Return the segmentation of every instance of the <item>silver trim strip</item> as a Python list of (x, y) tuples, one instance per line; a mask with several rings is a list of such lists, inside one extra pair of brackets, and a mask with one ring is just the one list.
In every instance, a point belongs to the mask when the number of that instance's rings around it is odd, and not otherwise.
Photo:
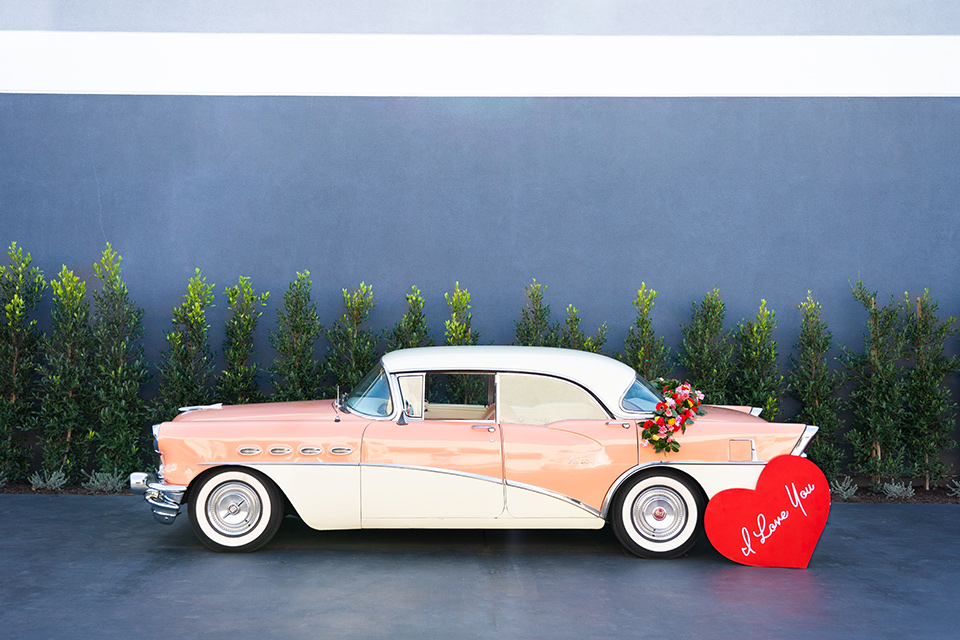
[(819, 427), (814, 425), (806, 425), (800, 438), (791, 453), (790, 455), (805, 456), (804, 452), (807, 447), (819, 429)]
[(679, 466), (748, 466), (765, 465), (767, 461), (755, 460), (757, 461), (729, 462), (677, 461), (660, 461), (641, 464), (633, 467), (624, 472), (613, 484), (608, 491), (603, 502), (600, 513), (601, 517), (606, 518), (614, 496), (621, 485), (628, 479), (636, 473), (642, 470), (660, 466), (672, 467)]
[(222, 403), (216, 403), (214, 404), (204, 405), (200, 405), (181, 407), (178, 410), (179, 412), (184, 413), (195, 411), (210, 410), (215, 410), (222, 409), (223, 405)]
[(581, 508), (596, 517), (600, 517), (600, 511), (593, 507), (574, 498), (541, 487), (510, 481), (506, 481), (506, 486), (520, 489), (527, 490), (557, 499), (568, 504)]
[(359, 466), (366, 467), (392, 468), (430, 472), (448, 475), (453, 475), (467, 478), (491, 482), (498, 484), (503, 484), (503, 479), (455, 470), (397, 464), (381, 463), (363, 463)]

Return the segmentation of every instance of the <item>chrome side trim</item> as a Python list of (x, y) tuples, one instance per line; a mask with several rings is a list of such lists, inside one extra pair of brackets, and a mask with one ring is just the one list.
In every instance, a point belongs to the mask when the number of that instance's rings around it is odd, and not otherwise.
[(353, 448), (345, 446), (337, 446), (329, 448), (329, 452), (334, 455), (348, 455), (354, 451)]
[(288, 446), (284, 445), (275, 445), (268, 449), (269, 454), (278, 456), (283, 455), (287, 455), (292, 452), (292, 448)]
[(261, 454), (262, 450), (260, 447), (251, 445), (252, 446), (243, 446), (239, 447), (237, 451), (240, 455), (249, 456)]
[(819, 429), (819, 427), (814, 425), (806, 425), (800, 438), (791, 453), (791, 455), (794, 455), (806, 457), (804, 452), (807, 447)]
[(641, 464), (633, 467), (621, 474), (609, 489), (603, 501), (600, 513), (601, 517), (606, 518), (616, 492), (622, 484), (636, 473), (640, 471), (660, 466), (671, 467), (683, 465), (684, 466), (746, 466), (765, 465), (766, 461), (757, 460), (755, 461), (733, 462), (674, 461), (660, 461)]
[(196, 466), (231, 466), (231, 465), (252, 467), (257, 466), (281, 466), (285, 465), (290, 466), (360, 466), (359, 462), (337, 462), (315, 461), (306, 462), (302, 461), (278, 461), (278, 462), (263, 460), (225, 460), (214, 462), (196, 462)]
[(749, 413), (753, 416), (759, 417), (761, 414), (763, 410), (763, 408), (759, 407), (751, 407)]
[(502, 478), (497, 478), (455, 470), (397, 464), (381, 463), (362, 463), (360, 467), (369, 467), (392, 468), (419, 471), (429, 472), (447, 475), (452, 475), (499, 484), (503, 484)]
[(557, 499), (568, 504), (581, 508), (596, 517), (601, 517), (601, 512), (595, 508), (583, 502), (569, 496), (540, 487), (511, 481), (506, 481), (506, 486), (520, 489), (527, 490)]
[(222, 409), (223, 405), (222, 403), (214, 403), (216, 404), (205, 405), (201, 405), (182, 407), (178, 409), (179, 412), (184, 413), (201, 410), (215, 410)]

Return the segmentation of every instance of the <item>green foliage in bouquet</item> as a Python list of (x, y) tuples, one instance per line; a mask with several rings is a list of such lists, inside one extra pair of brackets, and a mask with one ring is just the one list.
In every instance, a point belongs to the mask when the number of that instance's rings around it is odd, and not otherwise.
[(853, 427), (846, 435), (853, 446), (851, 470), (857, 474), (870, 477), (875, 488), (880, 488), (882, 478), (897, 478), (910, 471), (904, 437), (901, 428), (906, 422), (905, 402), (906, 398), (901, 361), (905, 355), (906, 341), (900, 304), (892, 298), (888, 305), (879, 308), (876, 302), (876, 292), (869, 292), (859, 279), (852, 287), (853, 296), (868, 313), (863, 352), (855, 352), (844, 348), (842, 359), (848, 378), (854, 385), (847, 404), (853, 415)]
[(838, 414), (841, 408), (841, 402), (837, 393), (844, 381), (841, 373), (829, 370), (827, 354), (833, 346), (831, 334), (822, 318), (821, 305), (808, 293), (806, 301), (797, 306), (801, 313), (801, 329), (796, 345), (797, 357), (789, 356), (790, 368), (788, 377), (787, 392), (800, 403), (800, 409), (792, 421), (819, 426), (819, 430), (807, 450), (808, 457), (819, 466), (830, 482), (838, 482), (843, 469), (843, 451), (840, 445), (843, 426)]
[(701, 304), (693, 303), (691, 324), (681, 326), (682, 340), (678, 363), (686, 370), (692, 385), (703, 393), (708, 404), (728, 404), (727, 391), (733, 366), (733, 345), (723, 327), (725, 312), (725, 306), (720, 297), (719, 289), (715, 288), (706, 294)]
[[(948, 472), (940, 456), (943, 451), (957, 445), (950, 435), (956, 424), (956, 405), (946, 384), (946, 378), (958, 370), (958, 357), (944, 354), (947, 341), (956, 335), (955, 318), (941, 319), (937, 315), (938, 303), (930, 298), (929, 289), (917, 299), (914, 313), (908, 313), (906, 320), (907, 348), (913, 359), (913, 368), (907, 372), (905, 388), (909, 425), (904, 425), (903, 434), (915, 474), (923, 477), (925, 490), (942, 484)], [(904, 307), (909, 311), (910, 305)]]
[(226, 288), (228, 308), (231, 313), (225, 324), (225, 339), (223, 344), (226, 367), (217, 383), (217, 400), (229, 404), (244, 404), (263, 401), (263, 396), (259, 390), (258, 380), (261, 369), (260, 363), (249, 363), (254, 353), (254, 336), (259, 319), (262, 315), (261, 307), (265, 306), (270, 294), (266, 292), (259, 295), (255, 293), (248, 277), (240, 276), (237, 285)]
[(625, 363), (632, 367), (642, 376), (648, 380), (668, 377), (672, 367), (669, 360), (669, 350), (665, 345), (664, 338), (655, 336), (650, 315), (658, 292), (647, 288), (643, 281), (633, 303), (637, 310), (637, 315), (625, 339), (623, 359)]
[(360, 288), (350, 294), (346, 288), (342, 290), (345, 312), (325, 334), (330, 345), (326, 361), (326, 369), (342, 390), (351, 390), (376, 363), (378, 359), (378, 345), (381, 335), (363, 326), (375, 304), (372, 288), (361, 281)]
[(387, 351), (426, 346), (431, 346), (435, 343), (430, 337), (424, 313), (424, 300), (418, 287), (412, 286), (412, 292), (406, 295), (407, 310), (401, 319), (387, 337)]
[(94, 400), (89, 383), (94, 370), (92, 358), (94, 337), (90, 321), (89, 304), (86, 300), (86, 284), (64, 266), (58, 275), (59, 279), (49, 282), (53, 291), (52, 318), (50, 329), (43, 341), (44, 363), (41, 368), (41, 385), (43, 390), (40, 408), (40, 439), (42, 451), (43, 471), (48, 474), (61, 471), (69, 483), (77, 483), (85, 469), (89, 452), (89, 441), (96, 435), (92, 428)]
[(24, 434), (36, 426), (39, 396), (39, 372), (41, 356), (41, 337), (36, 325), (36, 320), (28, 318), (41, 301), (46, 285), (42, 272), (36, 267), (31, 268), (31, 257), (13, 242), (8, 251), (10, 265), (0, 266), (0, 356), (0, 476), (7, 482), (13, 482), (27, 476), (29, 453), (24, 443)]
[(275, 391), (273, 399), (279, 401), (312, 400), (318, 397), (322, 380), (322, 364), (315, 358), (316, 343), (324, 331), (319, 319), (315, 303), (311, 298), (311, 287), (310, 272), (297, 273), (296, 280), (290, 284), (285, 294), (283, 307), (277, 311), (277, 331), (270, 334), (269, 343), (278, 351), (270, 370)]
[(206, 317), (206, 310), (214, 304), (214, 285), (208, 285), (197, 267), (194, 277), (190, 279), (184, 302), (174, 309), (172, 322), (175, 329), (165, 335), (169, 348), (161, 354), (159, 391), (155, 403), (156, 416), (158, 420), (169, 420), (176, 416), (180, 407), (206, 404), (211, 401), (214, 378), (214, 357), (209, 344), (209, 324)]
[(142, 397), (142, 390), (150, 376), (142, 344), (144, 335), (143, 310), (135, 306), (129, 298), (128, 290), (121, 277), (120, 257), (108, 243), (99, 263), (94, 263), (94, 271), (102, 286), (101, 291), (94, 293), (94, 394), (99, 419), (95, 439), (96, 446), (95, 459), (100, 472), (110, 475), (125, 475), (143, 468), (144, 462), (142, 433), (147, 420), (146, 404)]
[(730, 376), (727, 396), (729, 403), (762, 408), (761, 416), (768, 421), (774, 421), (778, 414), (782, 389), (783, 377), (779, 372), (777, 365), (777, 343), (772, 338), (777, 323), (774, 312), (767, 309), (765, 300), (762, 301), (756, 318), (740, 322), (734, 335), (735, 375)]

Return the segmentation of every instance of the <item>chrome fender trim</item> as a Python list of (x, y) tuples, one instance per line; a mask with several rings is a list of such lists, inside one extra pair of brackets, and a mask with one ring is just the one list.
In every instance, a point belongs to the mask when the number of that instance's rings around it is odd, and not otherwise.
[(814, 425), (806, 425), (800, 438), (791, 453), (791, 455), (806, 457), (805, 450), (819, 429), (819, 427)]

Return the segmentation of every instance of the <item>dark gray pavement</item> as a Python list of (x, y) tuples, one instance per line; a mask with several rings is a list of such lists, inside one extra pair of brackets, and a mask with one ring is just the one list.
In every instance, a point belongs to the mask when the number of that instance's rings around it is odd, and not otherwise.
[(683, 558), (669, 561), (640, 560), (624, 554), (611, 532), (373, 531), (315, 532), (289, 517), (272, 543), (253, 555), (225, 555), (209, 552), (193, 537), (185, 514), (170, 528), (155, 523), (140, 496), (0, 495), (0, 638), (38, 638), (587, 638), (958, 638), (960, 630), (960, 506), (835, 504), (809, 570), (746, 568), (725, 560), (704, 541)]

